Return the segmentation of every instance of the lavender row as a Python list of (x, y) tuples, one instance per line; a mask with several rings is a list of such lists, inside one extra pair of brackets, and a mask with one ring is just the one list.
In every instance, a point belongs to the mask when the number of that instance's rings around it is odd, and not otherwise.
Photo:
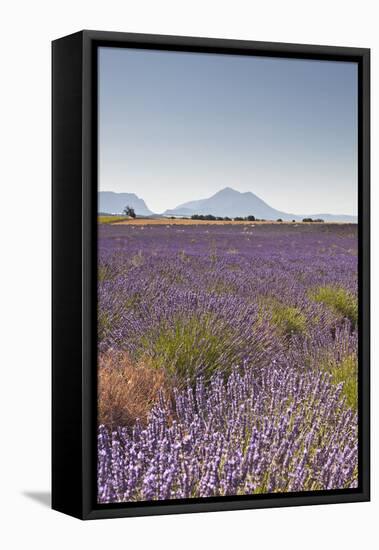
[(308, 370), (301, 372), (289, 366), (278, 369), (273, 363), (270, 368), (258, 373), (247, 365), (241, 369), (234, 368), (228, 380), (217, 372), (207, 385), (202, 378), (182, 391), (176, 391), (173, 403), (166, 402), (162, 396), (151, 412), (148, 424), (144, 428), (138, 421), (132, 430), (121, 427), (111, 433), (104, 425), (98, 428), (98, 500), (102, 503), (264, 493), (346, 488), (357, 487), (357, 417), (351, 410), (346, 407), (341, 396), (341, 386), (332, 386), (328, 374)]
[[(274, 359), (278, 362), (288, 359), (301, 366), (319, 361), (323, 355), (338, 359), (342, 347), (347, 355), (357, 352), (357, 330), (350, 320), (313, 299), (312, 292), (326, 286), (343, 289), (352, 296), (357, 295), (356, 227), (347, 225), (303, 226), (295, 224), (283, 226), (192, 226), (183, 228), (179, 226), (103, 227), (100, 232), (99, 261), (99, 350), (118, 349), (125, 350), (135, 359), (147, 354), (148, 359), (157, 355), (156, 344), (177, 331), (187, 331), (187, 319), (198, 319), (198, 325), (191, 336), (194, 347), (201, 348), (210, 333), (219, 340), (222, 349), (217, 360), (217, 367), (230, 368), (230, 365), (248, 361), (258, 367), (267, 365)], [(204, 359), (200, 354), (194, 366), (195, 372), (204, 365)], [(294, 317), (288, 322), (281, 323), (280, 314)]]

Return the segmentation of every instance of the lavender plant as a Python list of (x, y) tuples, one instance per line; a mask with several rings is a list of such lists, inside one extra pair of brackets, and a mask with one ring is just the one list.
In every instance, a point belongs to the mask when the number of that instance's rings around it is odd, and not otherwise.
[(253, 370), (246, 365), (243, 369), (235, 369), (226, 381), (219, 372), (215, 374), (207, 386), (201, 378), (197, 380), (195, 388), (188, 386), (185, 390), (176, 392), (173, 406), (162, 398), (152, 410), (148, 424), (143, 428), (138, 421), (131, 432), (124, 428), (111, 432), (103, 426), (99, 426), (98, 447), (98, 496), (101, 503), (279, 492), (355, 487), (357, 482), (357, 418), (351, 409), (347, 409), (341, 396), (341, 385), (332, 386), (329, 374), (309, 372), (300, 373), (290, 367), (278, 369), (274, 365), (262, 372), (258, 383)]

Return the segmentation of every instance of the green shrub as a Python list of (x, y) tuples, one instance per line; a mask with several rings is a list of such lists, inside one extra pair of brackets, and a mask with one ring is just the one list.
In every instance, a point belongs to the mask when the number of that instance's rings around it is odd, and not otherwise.
[(261, 311), (263, 315), (266, 309), (269, 312), (271, 321), (279, 330), (281, 334), (287, 337), (296, 334), (305, 334), (307, 327), (307, 319), (300, 309), (294, 306), (291, 306), (284, 304), (277, 299), (272, 297), (266, 297), (261, 300)]
[(113, 274), (112, 270), (111, 270), (107, 264), (99, 264), (98, 267), (98, 282), (101, 283), (105, 282), (107, 280), (112, 278)]
[(338, 314), (349, 319), (354, 326), (357, 324), (358, 318), (358, 305), (357, 298), (352, 294), (345, 290), (344, 288), (335, 286), (325, 286), (317, 288), (317, 290), (311, 293), (311, 297), (314, 301), (319, 302), (324, 304)]
[(167, 324), (154, 333), (150, 333), (142, 340), (142, 348), (144, 348), (144, 359), (154, 368), (164, 368), (166, 372), (177, 380), (185, 381), (187, 379), (193, 380), (201, 373), (207, 380), (221, 365), (221, 359), (225, 359), (225, 355), (233, 355), (233, 338), (230, 327), (221, 327), (219, 322), (216, 323), (211, 315), (204, 315), (200, 317), (185, 318), (179, 317), (171, 324)]
[(332, 382), (337, 385), (343, 383), (342, 393), (345, 397), (347, 406), (355, 410), (357, 409), (358, 399), (358, 379), (357, 358), (355, 354), (347, 355), (340, 363), (333, 361), (326, 362), (323, 366), (332, 376)]
[(302, 334), (306, 332), (307, 323), (306, 318), (302, 312), (298, 308), (277, 303), (272, 309), (272, 320), (275, 324), (285, 336), (289, 336), (293, 334)]
[(98, 314), (97, 329), (99, 342), (100, 341), (101, 341), (107, 337), (107, 335), (111, 333), (112, 329), (112, 320), (111, 315), (106, 311), (100, 309), (99, 307)]

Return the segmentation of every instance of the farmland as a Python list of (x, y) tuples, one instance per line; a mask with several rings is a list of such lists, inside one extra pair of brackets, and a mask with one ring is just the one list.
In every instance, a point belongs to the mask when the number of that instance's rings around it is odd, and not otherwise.
[(350, 488), (357, 486), (358, 449), (357, 426), (357, 226), (352, 224), (201, 222), (129, 220), (99, 225), (98, 268), (98, 501), (102, 503)]

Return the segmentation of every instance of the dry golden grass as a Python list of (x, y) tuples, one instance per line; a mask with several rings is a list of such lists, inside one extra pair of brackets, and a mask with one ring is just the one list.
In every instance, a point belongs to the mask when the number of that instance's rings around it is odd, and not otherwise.
[(181, 219), (154, 219), (156, 218), (148, 219), (139, 218), (132, 220), (128, 220), (120, 221), (113, 224), (116, 225), (238, 225), (236, 224), (244, 225), (253, 225), (258, 222), (242, 221), (235, 221), (213, 220), (203, 220)]
[(164, 371), (160, 369), (154, 369), (142, 363), (133, 364), (125, 352), (110, 351), (99, 355), (98, 360), (98, 422), (110, 427), (123, 426), (132, 426), (138, 417), (142, 423), (146, 422), (149, 413), (161, 389), (167, 396), (171, 395)]

